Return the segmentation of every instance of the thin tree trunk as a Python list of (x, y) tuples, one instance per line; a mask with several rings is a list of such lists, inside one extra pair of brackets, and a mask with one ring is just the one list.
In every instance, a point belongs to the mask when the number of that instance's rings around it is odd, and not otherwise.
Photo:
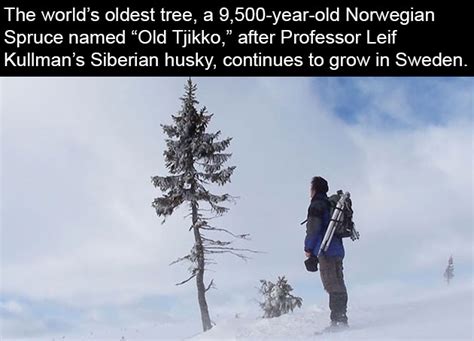
[[(206, 331), (212, 328), (212, 326), (207, 303), (205, 295), (206, 293), (206, 289), (204, 283), (204, 267), (205, 263), (204, 258), (204, 252), (202, 243), (202, 239), (198, 228), (194, 227), (194, 233), (197, 256), (197, 262), (198, 268), (196, 278), (196, 282), (198, 294), (198, 299), (201, 315), (203, 330)], [(195, 226), (197, 222), (198, 218), (197, 207), (197, 203), (194, 202), (191, 204), (192, 208), (192, 218), (193, 226)]]

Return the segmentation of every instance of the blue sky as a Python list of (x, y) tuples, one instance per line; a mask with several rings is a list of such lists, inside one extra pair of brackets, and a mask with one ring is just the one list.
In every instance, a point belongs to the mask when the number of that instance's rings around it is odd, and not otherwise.
[[(333, 101), (332, 106), (334, 113), (343, 119), (348, 123), (353, 124), (359, 122), (361, 113), (367, 110), (371, 110), (371, 100), (375, 92), (379, 93), (381, 98), (390, 95), (400, 100), (398, 104), (410, 112), (410, 116), (417, 124), (445, 124), (449, 118), (452, 102), (455, 98), (445, 99), (444, 90), (448, 89), (452, 92), (456, 92), (456, 96), (465, 96), (472, 86), (472, 80), (467, 78), (385, 78), (382, 82), (378, 79), (372, 81), (378, 85), (370, 89), (359, 84), (367, 82), (366, 78), (355, 78), (343, 77), (341, 78), (328, 78), (323, 81), (319, 79), (315, 81), (318, 92), (323, 96), (337, 96), (337, 100)], [(405, 120), (393, 117), (393, 113), (387, 108), (377, 111), (378, 122), (382, 128), (391, 129), (402, 128), (410, 128), (411, 124)], [(339, 88), (336, 95), (332, 90), (333, 86)]]
[[(473, 79), (455, 78), (197, 78), (199, 101), (215, 114), (210, 128), (233, 138), (231, 164), (238, 166), (228, 191), (241, 198), (220, 223), (238, 233), (250, 232), (253, 240), (242, 245), (266, 252), (247, 262), (222, 256), (207, 278), (215, 278), (218, 289), (209, 293), (210, 313), (216, 321), (236, 313), (258, 314), (256, 287), (259, 279), (272, 279), (285, 274), (306, 306), (325, 306), (327, 298), (317, 276), (304, 272), (302, 246), (305, 230), (298, 225), (304, 218), (308, 202), (308, 183), (317, 174), (327, 177), (332, 191), (342, 188), (352, 191), (361, 241), (346, 243), (345, 274), (352, 302), (359, 304), (403, 299), (442, 285), (442, 273), (450, 253), (454, 255), (457, 283), (472, 284), (472, 231)], [(186, 275), (186, 266), (168, 267), (169, 263), (189, 250), (193, 244), (182, 209), (162, 226), (150, 205), (157, 193), (150, 183), (150, 176), (165, 173), (162, 155), (165, 140), (159, 124), (170, 122), (170, 116), (179, 109), (185, 78), (11, 78), (1, 80), (2, 182), (1, 289), (0, 310), (4, 336), (87, 335), (90, 331), (120, 334), (121, 328), (143, 328), (156, 324), (157, 336), (185, 336), (200, 331), (194, 286), (175, 287)]]

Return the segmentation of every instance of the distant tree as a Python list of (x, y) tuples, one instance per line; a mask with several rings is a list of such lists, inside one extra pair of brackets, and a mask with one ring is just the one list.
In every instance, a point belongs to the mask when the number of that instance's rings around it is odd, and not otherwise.
[(294, 310), (297, 307), (301, 307), (302, 303), (302, 298), (294, 296), (290, 293), (294, 290), (284, 277), (279, 277), (276, 283), (264, 280), (260, 280), (261, 286), (259, 291), (263, 296), (264, 302), (259, 303), (264, 313), (263, 318), (271, 318), (280, 316)]
[(212, 194), (207, 187), (212, 184), (221, 186), (229, 182), (235, 168), (223, 166), (232, 154), (223, 152), (230, 146), (231, 138), (219, 139), (221, 132), (211, 133), (207, 132), (207, 127), (213, 115), (208, 114), (206, 108), (196, 109), (198, 102), (196, 98), (197, 87), (190, 78), (185, 86), (185, 95), (180, 98), (182, 103), (181, 109), (176, 115), (172, 115), (173, 125), (161, 125), (167, 137), (166, 142), (167, 148), (164, 152), (165, 164), (171, 175), (165, 176), (152, 176), (152, 182), (155, 187), (159, 188), (163, 195), (155, 199), (152, 204), (158, 216), (164, 217), (163, 223), (181, 204), (187, 204), (190, 213), (191, 223), (189, 230), (194, 232), (194, 245), (188, 254), (176, 260), (172, 264), (182, 261), (188, 261), (192, 264), (189, 268), (191, 276), (176, 285), (181, 285), (195, 278), (202, 323), (204, 332), (212, 327), (206, 296), (207, 291), (214, 285), (213, 279), (205, 286), (204, 275), (207, 265), (213, 262), (211, 255), (229, 253), (247, 260), (246, 252), (256, 252), (248, 249), (235, 248), (231, 246), (232, 241), (216, 239), (213, 233), (220, 232), (237, 239), (248, 239), (248, 234), (237, 235), (224, 228), (211, 226), (208, 221), (227, 212), (229, 209), (222, 204), (234, 200), (229, 194)]
[(448, 285), (449, 285), (454, 276), (454, 269), (453, 258), (451, 255), (448, 261), (448, 265), (444, 273), (444, 276), (446, 280)]

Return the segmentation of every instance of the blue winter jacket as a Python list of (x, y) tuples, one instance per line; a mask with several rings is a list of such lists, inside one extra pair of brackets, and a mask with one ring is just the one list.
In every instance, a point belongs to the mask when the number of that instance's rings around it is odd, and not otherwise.
[[(330, 221), (330, 208), (328, 199), (326, 194), (317, 194), (312, 197), (311, 203), (308, 209), (308, 214), (306, 226), (305, 251), (310, 252), (315, 256), (317, 256), (323, 239)], [(342, 239), (335, 236), (334, 235), (327, 251), (323, 255), (331, 257), (339, 257), (343, 258), (345, 254)]]

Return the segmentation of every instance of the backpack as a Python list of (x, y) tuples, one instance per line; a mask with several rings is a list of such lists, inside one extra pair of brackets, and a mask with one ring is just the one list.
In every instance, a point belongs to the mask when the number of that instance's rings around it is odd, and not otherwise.
[[(341, 238), (345, 238), (349, 237), (353, 240), (359, 239), (359, 233), (355, 230), (355, 225), (352, 219), (353, 215), (352, 202), (349, 194), (345, 202), (342, 212), (342, 218), (337, 221), (334, 233), (335, 236)], [(343, 190), (339, 190), (336, 194), (332, 195), (328, 198), (330, 209), (330, 217), (332, 217), (337, 204), (343, 194)]]

